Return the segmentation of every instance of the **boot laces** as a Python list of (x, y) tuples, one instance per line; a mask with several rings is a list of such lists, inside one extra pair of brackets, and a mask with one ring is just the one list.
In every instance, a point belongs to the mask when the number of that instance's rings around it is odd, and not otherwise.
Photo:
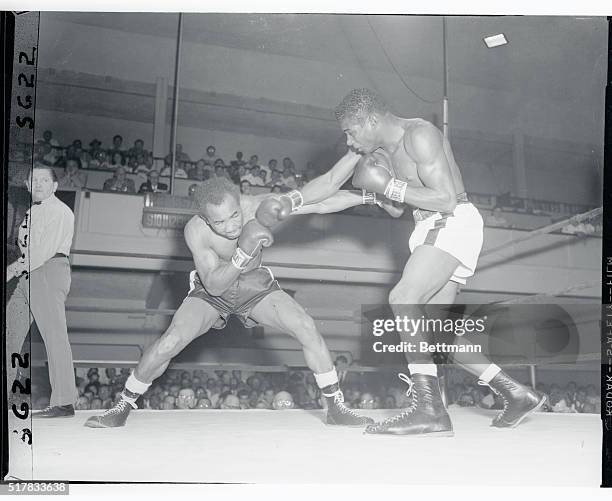
[(109, 416), (119, 414), (125, 412), (128, 408), (132, 408), (136, 409), (137, 408), (136, 404), (133, 404), (126, 400), (121, 397), (120, 401), (111, 408), (104, 413), (103, 416)]
[(500, 418), (504, 416), (507, 411), (509, 403), (508, 399), (502, 393), (486, 382), (481, 380), (478, 380), (478, 385), (483, 386), (487, 386), (493, 393), (497, 395), (502, 399), (503, 403), (503, 409), (501, 413), (499, 414), (498, 418)]
[(404, 373), (398, 373), (398, 378), (404, 382), (408, 384), (408, 388), (405, 394), (409, 398), (412, 394), (412, 400), (410, 406), (397, 415), (387, 419), (381, 422), (378, 426), (384, 426), (392, 424), (408, 416), (413, 413), (417, 406), (417, 392), (413, 392), (414, 383), (409, 376)]
[(345, 415), (349, 415), (356, 418), (360, 418), (363, 417), (358, 414), (352, 409), (348, 407), (344, 404), (344, 400), (343, 393), (339, 391), (334, 394), (334, 404), (338, 409), (340, 413)]

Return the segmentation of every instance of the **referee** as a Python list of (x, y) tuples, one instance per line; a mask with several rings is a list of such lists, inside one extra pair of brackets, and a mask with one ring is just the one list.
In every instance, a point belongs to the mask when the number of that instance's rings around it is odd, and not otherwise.
[(74, 227), (74, 215), (70, 208), (54, 195), (58, 185), (56, 174), (51, 167), (35, 165), (29, 173), (26, 185), (31, 194), (32, 204), (19, 228), (18, 244), (21, 251), (21, 257), (7, 267), (7, 281), (18, 278), (17, 288), (8, 301), (6, 315), (8, 387), (10, 392), (17, 370), (11, 367), (11, 352), (19, 352), (34, 319), (43, 339), (47, 352), (51, 390), (50, 405), (45, 409), (32, 415), (36, 418), (74, 417), (74, 406), (77, 396), (71, 349), (68, 338), (65, 310), (65, 303), (71, 284), (71, 272), (68, 258), (72, 242)]

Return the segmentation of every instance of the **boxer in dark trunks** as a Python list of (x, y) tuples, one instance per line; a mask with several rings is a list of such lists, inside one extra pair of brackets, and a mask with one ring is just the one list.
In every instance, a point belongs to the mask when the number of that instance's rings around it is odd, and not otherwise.
[[(333, 196), (352, 175), (353, 185), (364, 190), (363, 198), (373, 203), (388, 199), (413, 206), (416, 225), (409, 242), (411, 253), (400, 280), (390, 292), (389, 301), (395, 316), (418, 319), (422, 314), (421, 304), (453, 304), (459, 287), (473, 274), (482, 245), (483, 225), (481, 216), (467, 197), (461, 174), (448, 141), (433, 124), (421, 119), (405, 119), (392, 114), (384, 101), (370, 89), (355, 89), (348, 94), (336, 109), (336, 116), (347, 138), (348, 152), (331, 170), (307, 184), (301, 191), (294, 191), (279, 200), (280, 207), (273, 208), (274, 202), (266, 202), (259, 210), (267, 212), (267, 217), (260, 218), (267, 225), (276, 218), (282, 219), (305, 204), (310, 204)], [(412, 405), (397, 416), (366, 428), (366, 432), (374, 434), (428, 435), (449, 436), (453, 434), (451, 422), (441, 398), (436, 366), (429, 352), (406, 353), (411, 378)], [(540, 408), (544, 402), (534, 391), (516, 382), (481, 353), (455, 353), (454, 361), (479, 378), (479, 383), (490, 386), (504, 400), (504, 411), (493, 419), (494, 427), (515, 427), (530, 413)], [(425, 332), (417, 331), (413, 336), (401, 332), (403, 341), (410, 341), (416, 344), (430, 341)], [(466, 339), (457, 336), (455, 344), (470, 344)]]
[[(272, 195), (240, 196), (239, 188), (225, 177), (216, 177), (204, 182), (197, 190), (195, 196), (200, 212), (189, 221), (184, 230), (186, 242), (193, 256), (195, 268), (190, 277), (190, 291), (175, 314), (169, 327), (159, 339), (146, 349), (138, 365), (129, 377), (118, 403), (102, 415), (90, 417), (85, 424), (89, 427), (102, 428), (123, 426), (138, 397), (146, 391), (154, 380), (163, 374), (171, 360), (194, 339), (211, 329), (223, 327), (229, 315), (235, 315), (248, 327), (261, 324), (286, 332), (298, 340), (302, 346), (307, 365), (314, 373), (316, 381), (327, 403), (327, 425), (361, 426), (374, 422), (369, 418), (360, 416), (344, 405), (337, 374), (325, 342), (318, 331), (314, 321), (292, 297), (283, 291), (269, 269), (262, 265), (262, 249), (272, 244), (273, 236), (269, 230), (254, 218), (258, 205)], [(362, 200), (362, 196), (351, 192), (340, 192), (324, 202), (303, 207), (302, 214), (333, 212), (355, 205)]]

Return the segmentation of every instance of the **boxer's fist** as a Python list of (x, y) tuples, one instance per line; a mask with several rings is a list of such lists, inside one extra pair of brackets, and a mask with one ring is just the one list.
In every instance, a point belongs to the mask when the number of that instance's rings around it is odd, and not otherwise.
[(273, 243), (273, 237), (270, 231), (256, 220), (252, 219), (245, 224), (238, 240), (238, 246), (243, 252), (252, 257), (257, 254), (261, 248), (261, 246), (268, 247)]
[(352, 183), (354, 187), (363, 189), (380, 194), (384, 194), (389, 183), (393, 178), (389, 169), (378, 159), (371, 155), (366, 155), (358, 163), (353, 174)]
[(278, 199), (268, 198), (261, 202), (256, 211), (256, 218), (264, 227), (271, 227), (285, 219), (291, 214), (292, 208), (291, 200), (287, 197), (283, 196)]

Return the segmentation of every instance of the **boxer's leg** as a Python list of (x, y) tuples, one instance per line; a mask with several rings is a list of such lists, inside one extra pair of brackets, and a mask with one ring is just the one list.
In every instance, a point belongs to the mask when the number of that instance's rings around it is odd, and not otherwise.
[[(418, 318), (424, 313), (424, 306), (448, 284), (459, 263), (457, 259), (446, 252), (429, 245), (422, 245), (415, 248), (404, 269), (401, 279), (389, 294), (389, 302), (394, 314), (401, 317)], [(411, 373), (423, 373), (435, 376), (435, 368), (431, 354), (415, 352), (416, 353), (406, 353), (406, 357), (411, 367)], [(401, 341), (417, 343), (430, 340), (428, 335), (420, 330), (413, 333), (400, 332)], [(449, 288), (443, 294), (450, 296), (453, 290)]]
[(269, 294), (260, 301), (251, 311), (250, 316), (257, 322), (288, 333), (299, 341), (302, 346), (307, 365), (314, 373), (316, 381), (326, 399), (328, 406), (327, 423), (332, 424), (351, 426), (361, 426), (374, 422), (369, 418), (360, 416), (344, 406), (342, 393), (339, 387), (338, 377), (326, 344), (318, 330), (313, 319), (306, 312), (303, 307), (285, 292), (279, 290)]
[[(412, 401), (411, 406), (399, 415), (366, 428), (366, 433), (381, 434), (453, 436), (452, 425), (443, 403), (437, 376), (437, 368), (429, 351), (421, 354), (418, 350), (414, 353), (406, 353), (411, 377), (411, 387)], [(457, 259), (446, 252), (429, 245), (422, 245), (415, 248), (406, 265), (400, 282), (394, 287), (389, 296), (389, 301), (395, 316), (419, 319), (425, 312), (425, 307), (449, 282), (459, 263)], [(430, 336), (418, 329), (415, 333), (400, 332), (401, 340), (414, 343), (418, 346), (421, 341), (430, 342)], [(453, 287), (449, 286), (438, 298), (441, 300), (453, 294)]]
[[(504, 411), (496, 416), (491, 424), (496, 427), (515, 427), (529, 414), (538, 410), (544, 405), (547, 397), (539, 395), (532, 389), (520, 384), (504, 372), (484, 354), (466, 350), (464, 354), (459, 352), (451, 354), (453, 361), (478, 378), (479, 384), (488, 386), (501, 397), (504, 403)], [(435, 295), (428, 304), (450, 304), (454, 303), (458, 285), (454, 282), (450, 282)], [(454, 344), (468, 346), (472, 345), (467, 336), (456, 336)]]
[(203, 300), (195, 297), (187, 297), (183, 302), (175, 314), (170, 325), (163, 335), (147, 348), (134, 372), (130, 375), (118, 403), (101, 416), (91, 416), (84, 425), (95, 428), (119, 427), (124, 425), (130, 412), (139, 396), (146, 392), (152, 381), (163, 374), (174, 356), (180, 353), (191, 341), (211, 328), (220, 316), (216, 309)]
[(277, 290), (269, 294), (258, 303), (252, 310), (250, 316), (257, 322), (277, 329), (287, 333), (298, 340), (302, 346), (307, 366), (316, 374), (329, 372), (334, 368), (329, 351), (324, 340), (316, 327), (314, 320), (307, 314), (303, 307), (284, 291)]
[(146, 349), (134, 372), (134, 376), (142, 383), (149, 384), (164, 373), (172, 359), (197, 337), (209, 330), (219, 318), (219, 314), (216, 309), (206, 302), (198, 298), (192, 297), (187, 297), (176, 312), (168, 328), (163, 335)]

